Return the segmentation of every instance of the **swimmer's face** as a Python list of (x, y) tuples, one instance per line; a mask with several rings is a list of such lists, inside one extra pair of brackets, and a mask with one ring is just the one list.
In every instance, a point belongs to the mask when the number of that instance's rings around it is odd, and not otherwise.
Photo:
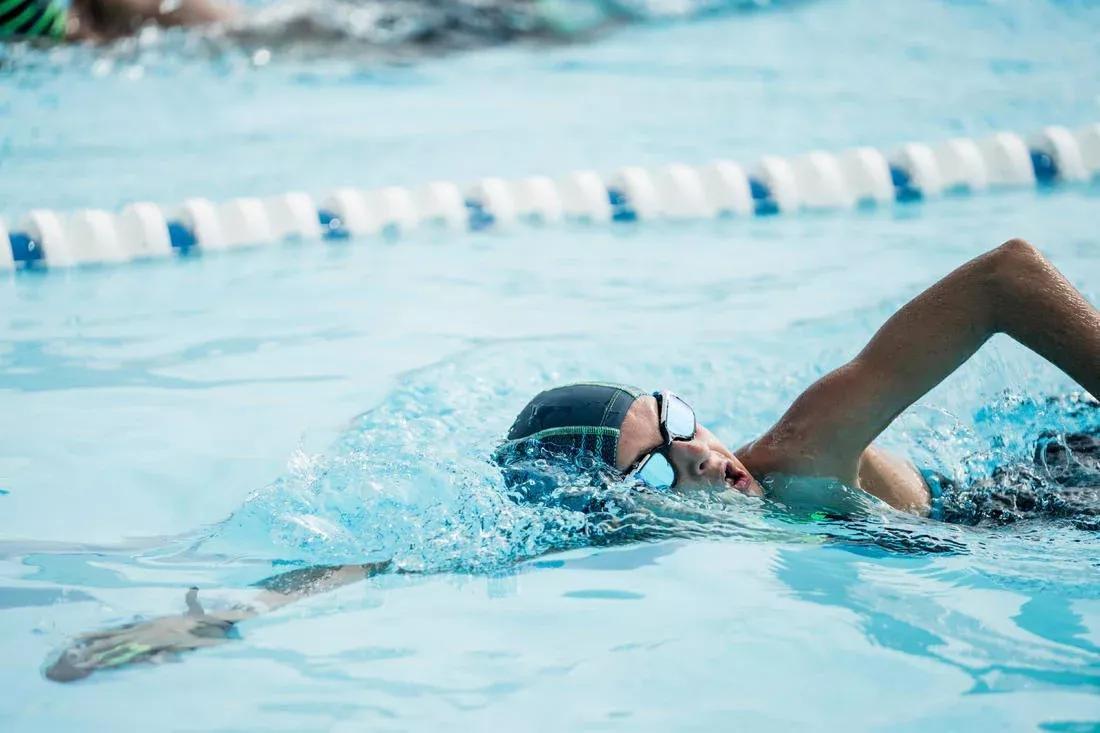
[[(694, 439), (690, 441), (673, 441), (667, 453), (676, 473), (675, 491), (710, 490), (734, 490), (749, 496), (763, 496), (763, 489), (733, 453), (702, 425), (698, 425)], [(656, 397), (645, 395), (634, 400), (624, 419), (619, 440), (617, 468), (624, 472), (633, 466), (644, 456), (663, 445)]]

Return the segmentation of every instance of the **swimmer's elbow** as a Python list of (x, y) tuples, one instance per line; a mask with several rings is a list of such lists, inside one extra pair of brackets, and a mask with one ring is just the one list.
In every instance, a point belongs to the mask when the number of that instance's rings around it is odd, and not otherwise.
[(993, 273), (1000, 282), (1048, 266), (1048, 261), (1035, 246), (1023, 239), (1015, 238), (1006, 241), (991, 252), (992, 257)]
[(1039, 250), (1024, 239), (1014, 238), (1005, 242), (990, 252), (985, 259), (984, 282), (989, 303), (992, 307), (990, 313), (992, 330), (1002, 332), (1006, 330), (1006, 315), (1012, 313), (1024, 299), (1027, 292), (1037, 287), (1041, 288), (1051, 281), (1052, 266)]

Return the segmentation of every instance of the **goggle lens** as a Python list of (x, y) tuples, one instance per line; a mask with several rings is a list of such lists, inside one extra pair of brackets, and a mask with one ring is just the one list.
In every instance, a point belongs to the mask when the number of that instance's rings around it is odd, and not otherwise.
[(634, 475), (638, 480), (655, 489), (670, 489), (675, 481), (675, 472), (668, 460), (662, 453), (657, 452), (650, 455)]
[(666, 414), (666, 427), (670, 440), (692, 440), (696, 430), (696, 422), (694, 410), (678, 397), (670, 393), (665, 393), (663, 398), (667, 401)]

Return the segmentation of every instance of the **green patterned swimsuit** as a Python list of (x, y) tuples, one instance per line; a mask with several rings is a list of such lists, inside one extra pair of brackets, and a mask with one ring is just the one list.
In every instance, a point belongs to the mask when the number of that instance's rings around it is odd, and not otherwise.
[(15, 38), (42, 38), (63, 39), (66, 31), (66, 7), (55, 0), (0, 0), (0, 41)]

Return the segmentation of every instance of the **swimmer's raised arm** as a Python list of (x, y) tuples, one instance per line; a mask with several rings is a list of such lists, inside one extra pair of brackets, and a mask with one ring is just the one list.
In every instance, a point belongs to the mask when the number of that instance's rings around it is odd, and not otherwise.
[(80, 679), (98, 670), (119, 667), (141, 662), (156, 662), (181, 652), (220, 644), (234, 638), (236, 624), (309, 596), (325, 592), (391, 570), (391, 562), (335, 566), (319, 566), (297, 569), (265, 579), (254, 585), (263, 589), (249, 604), (208, 612), (200, 604), (197, 587), (190, 589), (185, 596), (186, 613), (123, 625), (103, 631), (86, 633), (78, 637), (47, 666), (44, 673), (48, 679), (64, 682)]
[(1005, 333), (1055, 364), (1094, 396), (1100, 397), (1100, 314), (1035, 247), (1016, 238), (962, 265), (905, 305), (886, 322), (854, 359), (817, 381), (802, 394), (772, 428), (748, 449), (778, 470), (832, 476), (848, 481), (855, 478), (864, 449), (903, 411), (962, 365), (994, 334)]

